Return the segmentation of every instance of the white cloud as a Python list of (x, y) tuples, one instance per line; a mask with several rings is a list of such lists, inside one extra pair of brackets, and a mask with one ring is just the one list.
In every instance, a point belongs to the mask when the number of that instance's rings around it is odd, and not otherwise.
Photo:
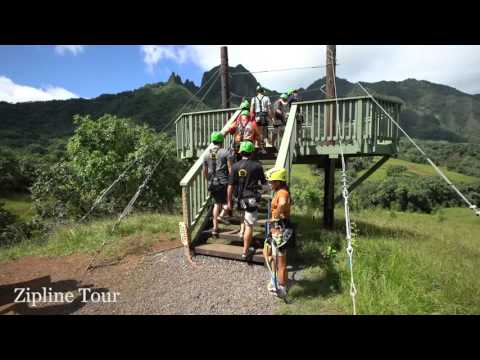
[[(360, 81), (372, 82), (382, 80), (399, 81), (409, 78), (414, 78), (449, 85), (468, 93), (480, 93), (480, 46), (422, 45), (337, 45), (337, 76), (353, 82)], [(325, 45), (228, 45), (229, 66), (241, 64), (251, 71), (320, 65), (325, 65)], [(188, 61), (195, 63), (204, 70), (208, 70), (220, 63), (220, 45), (195, 45), (193, 46), (178, 46), (161, 47), (160, 54), (156, 58), (155, 64), (163, 58), (169, 58), (181, 63)], [(315, 69), (274, 72), (254, 74), (260, 83), (270, 88), (280, 91), (290, 87), (305, 87), (325, 75), (325, 68)]]
[(63, 55), (69, 52), (73, 54), (74, 55), (76, 55), (83, 52), (85, 48), (85, 46), (83, 45), (56, 45), (55, 48), (56, 53)]
[(184, 64), (190, 54), (190, 49), (187, 47), (180, 47), (169, 45), (144, 45), (140, 47), (144, 57), (143, 60), (147, 64), (147, 68), (149, 72), (153, 72), (155, 66), (163, 59), (170, 59), (180, 64)]
[(16, 84), (10, 79), (4, 76), (0, 76), (0, 101), (12, 103), (31, 101), (63, 100), (73, 98), (78, 98), (79, 96), (65, 89), (60, 87), (48, 86), (44, 89), (23, 85)]

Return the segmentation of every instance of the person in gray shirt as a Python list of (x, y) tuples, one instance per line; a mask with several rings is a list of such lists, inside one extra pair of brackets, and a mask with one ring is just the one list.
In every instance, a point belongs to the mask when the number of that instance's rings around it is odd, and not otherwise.
[(234, 159), (234, 155), (232, 151), (223, 148), (224, 136), (219, 132), (213, 132), (211, 135), (211, 139), (213, 146), (204, 157), (203, 162), (203, 172), (208, 184), (208, 190), (214, 200), (213, 217), (213, 225), (212, 236), (218, 236), (218, 221), (224, 222), (223, 216), (227, 205), (227, 185), (229, 180), (229, 176)]

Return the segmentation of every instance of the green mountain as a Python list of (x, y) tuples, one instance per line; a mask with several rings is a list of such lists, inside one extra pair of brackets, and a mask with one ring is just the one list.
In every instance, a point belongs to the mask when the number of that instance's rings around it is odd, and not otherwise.
[[(13, 104), (0, 101), (0, 133), (1, 145), (12, 147), (45, 147), (58, 138), (64, 138), (72, 134), (74, 127), (72, 120), (74, 114), (90, 114), (93, 118), (108, 113), (124, 117), (130, 117), (139, 122), (147, 123), (159, 131), (170, 121), (174, 119), (185, 103), (192, 99), (182, 112), (202, 110), (221, 107), (219, 68), (218, 66), (204, 73), (201, 85), (197, 86), (190, 80), (183, 81), (179, 75), (173, 73), (167, 82), (163, 83), (148, 84), (138, 89), (115, 94), (105, 94), (92, 99), (74, 99), (62, 101), (32, 102)], [(451, 87), (413, 79), (408, 79), (400, 82), (386, 81), (363, 84), (375, 94), (380, 94), (402, 99), (406, 105), (401, 115), (401, 122), (407, 132), (416, 138), (460, 142), (480, 142), (480, 94), (474, 95), (465, 94)], [(254, 96), (258, 80), (243, 66), (230, 67), (231, 106), (239, 105), (241, 98)], [(365, 95), (358, 86), (344, 79), (336, 78), (339, 97)], [(319, 90), (326, 81), (322, 77), (300, 92), (304, 100), (322, 99), (325, 95)], [(267, 89), (267, 93), (274, 100), (280, 93)], [(169, 132), (173, 134), (174, 128), (170, 127)]]
[[(12, 147), (25, 147), (38, 145), (45, 146), (49, 144), (52, 139), (70, 136), (73, 132), (74, 127), (72, 120), (74, 114), (89, 115), (95, 118), (107, 113), (123, 117), (130, 117), (139, 122), (146, 123), (159, 130), (176, 117), (181, 107), (191, 99), (190, 103), (184, 108), (183, 112), (204, 110), (209, 108), (196, 97), (192, 99), (191, 84), (183, 84), (174, 73), (166, 83), (149, 84), (133, 91), (128, 91), (116, 94), (105, 94), (92, 99), (73, 99), (61, 101), (31, 102), (12, 104), (0, 101), (0, 133), (1, 145)], [(174, 127), (169, 127), (170, 133), (174, 133)]]
[[(258, 83), (257, 79), (243, 66), (239, 64), (235, 67), (229, 67), (229, 74), (231, 98), (230, 97), (231, 106), (238, 106), (244, 97), (250, 98), (255, 96)], [(204, 102), (209, 106), (213, 108), (221, 108), (221, 83), (219, 75), (215, 80), (213, 80), (220, 70), (220, 66), (218, 66), (204, 73), (201, 84), (202, 88), (206, 84), (205, 88), (203, 88), (199, 95), (201, 99), (205, 96)], [(266, 89), (266, 94), (273, 97), (278, 96), (278, 92)]]
[[(480, 142), (480, 96), (467, 94), (448, 86), (412, 79), (408, 79), (400, 82), (390, 81), (383, 81), (372, 83), (361, 83), (374, 94), (386, 95), (403, 100), (405, 105), (401, 114), (400, 119), (402, 126), (410, 135), (417, 138), (435, 140), (443, 140), (457, 142)], [(365, 94), (359, 86), (344, 79), (336, 79), (338, 95), (341, 97), (356, 96), (364, 96)], [(310, 85), (302, 95), (305, 100), (324, 98), (323, 94), (319, 89), (325, 82), (325, 78), (321, 78)]]

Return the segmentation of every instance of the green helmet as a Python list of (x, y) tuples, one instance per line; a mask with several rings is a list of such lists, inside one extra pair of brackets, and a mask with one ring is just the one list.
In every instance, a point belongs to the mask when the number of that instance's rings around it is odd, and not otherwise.
[(244, 100), (241, 104), (240, 107), (242, 110), (246, 110), (250, 109), (250, 102), (248, 100)]
[(250, 114), (249, 110), (242, 110), (241, 113), (241, 115), (244, 115), (249, 116)]
[(288, 99), (288, 95), (284, 93), (280, 95), (280, 98), (284, 100), (287, 100)]
[(211, 142), (222, 142), (224, 141), (224, 137), (221, 132), (213, 132), (211, 135)]
[(292, 94), (297, 90), (293, 88), (291, 88), (287, 91), (287, 95), (290, 96)]
[(243, 153), (241, 152), (248, 153), (253, 153), (254, 151), (254, 146), (252, 142), (248, 141), (245, 141), (240, 143), (239, 153)]

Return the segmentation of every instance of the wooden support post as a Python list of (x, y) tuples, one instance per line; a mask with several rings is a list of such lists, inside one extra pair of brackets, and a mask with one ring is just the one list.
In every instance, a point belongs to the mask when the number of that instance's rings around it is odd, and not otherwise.
[[(325, 229), (334, 229), (334, 209), (335, 205), (334, 201), (335, 179), (335, 165), (336, 159), (328, 157), (326, 157), (325, 164), (324, 203), (324, 212), (323, 221)], [(335, 92), (334, 73), (336, 62), (336, 45), (327, 45), (326, 64), (326, 99), (334, 99), (336, 96)], [(335, 145), (334, 136), (336, 133), (336, 106), (327, 106), (326, 129), (326, 144), (331, 146)]]
[[(336, 96), (335, 91), (334, 72), (336, 76), (336, 45), (327, 45), (326, 60), (326, 99), (334, 99)], [(336, 105), (331, 106), (327, 106), (326, 129), (326, 141), (327, 145), (334, 145), (335, 143), (333, 138), (336, 133)]]
[(183, 188), (182, 186), (182, 207), (183, 221), (185, 225), (185, 229), (187, 237), (188, 245), (190, 248), (191, 244), (191, 230), (190, 225), (192, 220), (191, 218), (189, 206), (189, 199), (190, 195), (189, 192), (189, 188), (188, 186), (184, 186)]
[(221, 47), (221, 86), (222, 108), (230, 108), (230, 98), (229, 77), (228, 54), (227, 47), (223, 46), (225, 47)]
[(336, 159), (327, 157), (325, 161), (324, 175), (325, 173), (324, 192), (324, 214), (323, 218), (324, 228), (332, 230), (334, 227), (334, 206), (335, 208), (334, 199), (335, 170), (335, 165)]

